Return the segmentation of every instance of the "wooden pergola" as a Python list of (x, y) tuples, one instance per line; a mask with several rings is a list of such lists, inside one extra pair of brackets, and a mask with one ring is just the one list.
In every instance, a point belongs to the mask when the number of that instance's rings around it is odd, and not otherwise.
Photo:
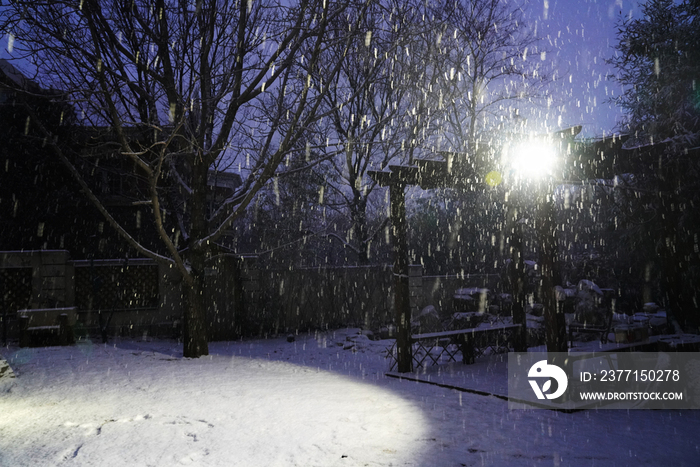
[[(465, 163), (469, 155), (465, 154), (442, 152), (441, 156), (447, 160), (414, 160), (411, 165), (390, 165), (387, 171), (369, 171), (368, 175), (381, 186), (389, 188), (392, 248), (394, 253), (395, 317), (397, 324), (396, 341), (398, 372), (403, 373), (412, 371), (411, 339), (411, 314), (409, 300), (409, 282), (405, 188), (411, 186), (416, 186), (426, 190), (440, 188), (469, 189), (477, 182), (474, 169)], [(556, 244), (554, 240), (553, 199), (545, 197), (541, 205), (539, 234), (542, 240), (543, 291), (547, 349), (551, 352), (567, 352), (565, 324), (563, 316), (558, 316), (554, 291), (554, 275), (556, 259)], [(573, 138), (582, 130), (579, 126), (545, 135), (559, 143), (565, 168), (575, 168), (576, 175), (569, 169), (563, 177), (588, 178), (598, 178), (603, 172), (608, 173), (608, 167), (621, 147), (621, 140), (608, 138), (591, 145), (574, 144)], [(524, 340), (526, 322), (524, 308), (515, 306), (513, 320), (524, 327), (520, 336)], [(522, 349), (524, 342), (517, 345)]]
[(410, 335), (411, 317), (409, 298), (409, 281), (405, 189), (409, 186), (416, 186), (424, 189), (449, 188), (467, 188), (469, 183), (469, 175), (474, 175), (473, 171), (454, 161), (459, 154), (451, 153), (444, 153), (448, 161), (422, 160), (415, 160), (413, 165), (389, 165), (390, 171), (369, 171), (368, 175), (381, 186), (390, 188), (390, 207), (392, 248), (394, 255), (394, 264), (393, 268), (395, 297), (395, 317), (397, 324), (397, 336), (396, 340), (398, 372), (404, 373), (412, 371), (412, 361)]

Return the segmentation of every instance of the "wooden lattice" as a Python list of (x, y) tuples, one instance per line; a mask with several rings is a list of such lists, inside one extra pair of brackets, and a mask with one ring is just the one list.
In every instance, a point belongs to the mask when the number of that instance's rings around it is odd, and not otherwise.
[(154, 308), (158, 306), (159, 295), (158, 282), (158, 267), (154, 265), (98, 265), (75, 268), (75, 296), (76, 306), (81, 310), (119, 310), (143, 308)]
[(8, 268), (6, 269), (0, 269), (0, 304), (8, 313), (13, 314), (19, 309), (23, 309), (28, 307), (31, 299), (32, 289), (32, 268)]

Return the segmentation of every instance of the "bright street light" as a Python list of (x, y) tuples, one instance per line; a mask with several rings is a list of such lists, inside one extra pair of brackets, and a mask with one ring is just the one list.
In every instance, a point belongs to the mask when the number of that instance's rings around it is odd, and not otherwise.
[(552, 175), (557, 164), (557, 158), (556, 149), (554, 145), (551, 141), (538, 138), (515, 143), (507, 146), (503, 152), (503, 165), (515, 178), (529, 180), (535, 180), (545, 178)]

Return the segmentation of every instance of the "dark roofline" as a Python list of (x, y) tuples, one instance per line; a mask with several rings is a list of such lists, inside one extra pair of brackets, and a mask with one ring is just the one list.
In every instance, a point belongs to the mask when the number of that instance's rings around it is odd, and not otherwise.
[(12, 89), (36, 93), (43, 92), (42, 88), (35, 82), (27, 77), (9, 61), (5, 59), (0, 59), (0, 80), (4, 81), (6, 86)]

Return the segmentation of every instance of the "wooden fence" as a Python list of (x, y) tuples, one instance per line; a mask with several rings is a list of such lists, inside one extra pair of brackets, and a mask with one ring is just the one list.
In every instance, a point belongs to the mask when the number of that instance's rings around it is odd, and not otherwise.
[[(295, 332), (344, 326), (353, 326), (375, 330), (394, 321), (394, 284), (392, 268), (386, 265), (354, 267), (302, 268), (290, 270), (264, 269), (255, 257), (221, 255), (207, 268), (205, 280), (211, 340), (225, 340), (248, 336)], [(0, 252), (0, 315), (3, 332), (15, 336), (16, 309), (76, 306), (78, 313), (78, 334), (95, 335), (104, 327), (109, 335), (158, 335), (173, 336), (178, 334), (187, 293), (176, 270), (146, 259), (71, 261), (66, 251)], [(410, 302), (413, 315), (428, 305), (434, 305), (445, 319), (453, 310), (453, 296), (456, 289), (467, 286), (494, 287), (494, 276), (423, 276), (421, 266), (410, 266)]]

